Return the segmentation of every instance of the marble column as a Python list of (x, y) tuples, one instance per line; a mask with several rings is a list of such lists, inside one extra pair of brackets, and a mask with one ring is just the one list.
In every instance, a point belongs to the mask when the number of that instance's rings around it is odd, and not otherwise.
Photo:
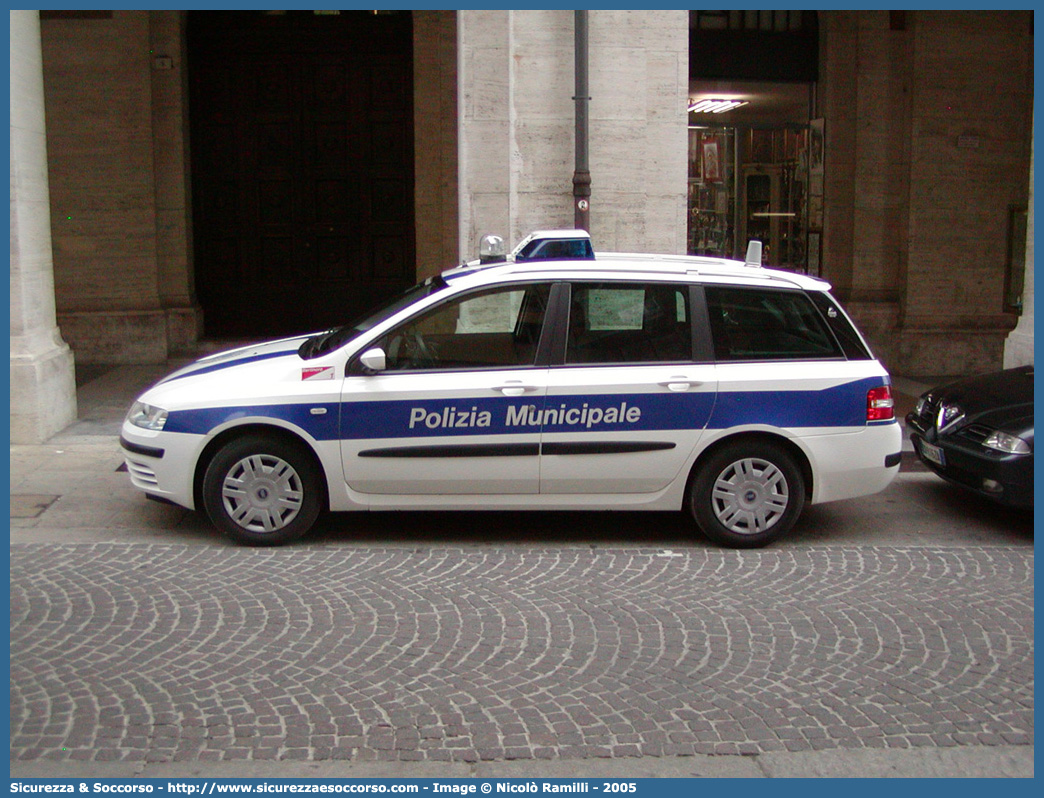
[(76, 419), (77, 411), (73, 353), (63, 340), (56, 321), (46, 147), (39, 11), (11, 10), (10, 15), (10, 248), (10, 356), (10, 421), (11, 443), (41, 443)]

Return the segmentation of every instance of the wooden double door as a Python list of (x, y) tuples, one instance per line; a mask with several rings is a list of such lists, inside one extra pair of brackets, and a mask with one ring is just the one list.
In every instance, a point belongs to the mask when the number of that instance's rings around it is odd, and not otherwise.
[(204, 312), (206, 337), (266, 337), (318, 330), (345, 323), (415, 282), (412, 22), (410, 12), (201, 12), (190, 12), (188, 25), (194, 253), (197, 295)]

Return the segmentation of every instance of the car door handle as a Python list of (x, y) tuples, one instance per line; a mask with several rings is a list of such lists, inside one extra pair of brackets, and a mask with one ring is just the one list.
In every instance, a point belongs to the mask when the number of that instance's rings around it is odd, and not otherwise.
[(493, 389), (502, 393), (506, 396), (520, 396), (528, 392), (532, 392), (539, 389), (535, 386), (523, 384), (521, 381), (510, 381), (502, 385), (497, 386)]
[(688, 379), (685, 375), (677, 375), (672, 377), (665, 381), (660, 383), (661, 387), (665, 387), (674, 392), (683, 392), (688, 390), (693, 387), (696, 387), (702, 384), (701, 382)]

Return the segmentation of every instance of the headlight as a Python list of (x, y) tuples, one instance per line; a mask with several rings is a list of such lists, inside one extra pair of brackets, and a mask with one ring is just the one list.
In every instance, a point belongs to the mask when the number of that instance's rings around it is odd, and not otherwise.
[(146, 429), (156, 431), (162, 430), (166, 422), (168, 414), (166, 410), (138, 401), (136, 401), (131, 407), (125, 420), (134, 425)]
[(1030, 446), (1022, 439), (1000, 431), (995, 431), (987, 437), (983, 443), (984, 446), (1007, 454), (1016, 454), (1023, 455), (1032, 453)]

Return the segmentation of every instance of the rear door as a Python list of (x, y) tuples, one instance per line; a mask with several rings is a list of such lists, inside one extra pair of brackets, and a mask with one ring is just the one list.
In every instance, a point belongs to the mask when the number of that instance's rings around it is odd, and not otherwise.
[(401, 324), (376, 343), (386, 352), (387, 368), (378, 374), (366, 374), (358, 364), (350, 365), (342, 394), (341, 451), (346, 482), (352, 489), (366, 494), (399, 495), (525, 494), (539, 492), (540, 416), (546, 392), (547, 366), (540, 364), (540, 343), (551, 290), (550, 283), (529, 283), (475, 291), (453, 297)]
[(568, 331), (559, 355), (563, 362), (549, 371), (547, 397), (541, 420), (543, 427), (540, 491), (549, 494), (652, 493), (666, 488), (680, 473), (700, 439), (715, 402), (715, 368), (709, 360), (709, 346), (703, 322), (693, 323), (693, 318), (703, 319), (702, 294), (683, 283), (574, 282), (570, 290)]

